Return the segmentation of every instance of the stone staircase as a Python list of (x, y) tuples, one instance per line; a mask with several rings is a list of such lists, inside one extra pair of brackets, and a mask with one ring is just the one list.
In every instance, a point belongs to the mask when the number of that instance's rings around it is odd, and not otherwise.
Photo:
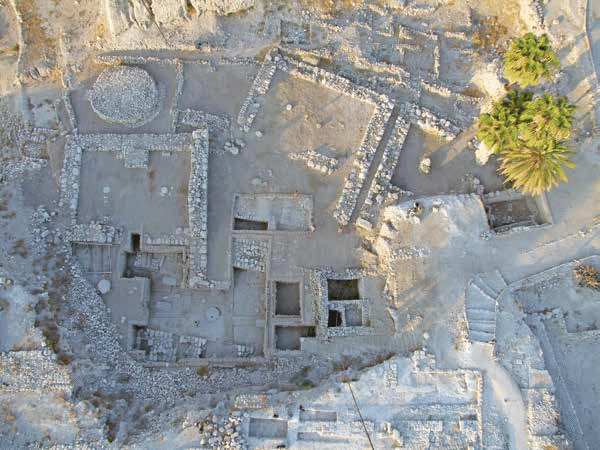
[(494, 342), (495, 338), (497, 298), (507, 285), (499, 271), (490, 272), (477, 274), (472, 277), (467, 286), (465, 296), (465, 306), (468, 330), (468, 337), (473, 342), (480, 342), (489, 343)]

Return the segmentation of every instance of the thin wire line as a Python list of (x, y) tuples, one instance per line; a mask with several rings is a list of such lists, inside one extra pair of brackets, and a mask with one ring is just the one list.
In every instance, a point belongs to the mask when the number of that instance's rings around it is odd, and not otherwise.
[(141, 2), (144, 6), (150, 17), (152, 21), (156, 26), (167, 46), (169, 45), (168, 41), (166, 37), (161, 28), (156, 21), (154, 15), (147, 4), (146, 3), (147, 0), (141, 0)]
[(372, 442), (362, 415), (358, 405), (354, 394), (349, 381), (346, 382), (349, 388), (355, 405), (357, 410), (364, 429), (368, 439), (370, 446), (372, 450), (375, 450)]

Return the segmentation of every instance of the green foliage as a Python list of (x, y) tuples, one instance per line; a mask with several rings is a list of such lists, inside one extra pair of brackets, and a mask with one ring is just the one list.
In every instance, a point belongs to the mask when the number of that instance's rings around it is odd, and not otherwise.
[(200, 377), (206, 377), (210, 374), (210, 370), (208, 366), (202, 365), (196, 369), (196, 374)]
[(477, 138), (485, 143), (489, 149), (495, 153), (504, 148), (511, 148), (518, 144), (519, 134), (519, 125), (525, 120), (521, 117), (525, 111), (528, 104), (533, 98), (533, 93), (529, 91), (521, 91), (511, 90), (504, 99), (495, 103), (491, 114), (485, 112), (479, 116), (480, 129), (477, 133)]
[(521, 91), (511, 90), (505, 98), (495, 103), (492, 112), (481, 114), (479, 118), (479, 130), (476, 137), (483, 141), (493, 153), (497, 154), (500, 164), (499, 170), (514, 187), (535, 195), (567, 179), (565, 168), (573, 168), (574, 164), (569, 157), (573, 152), (568, 149), (564, 141), (568, 136), (573, 125), (575, 107), (564, 95), (557, 98), (548, 93), (535, 98), (530, 91)]
[(521, 131), (527, 140), (544, 140), (548, 135), (558, 139), (564, 139), (568, 137), (570, 130), (573, 126), (575, 106), (564, 96), (560, 96), (555, 100), (551, 94), (547, 93), (540, 97), (528, 103), (522, 115)]
[(573, 152), (567, 148), (564, 142), (555, 139), (551, 139), (529, 147), (526, 142), (522, 140), (522, 145), (517, 147), (504, 149), (500, 154), (500, 166), (499, 170), (515, 187), (532, 194), (536, 195), (567, 179), (564, 167), (574, 168), (575, 164), (568, 158)]
[(504, 72), (509, 79), (517, 83), (522, 87), (539, 84), (542, 77), (549, 77), (553, 68), (558, 66), (559, 61), (549, 42), (548, 36), (545, 34), (537, 38), (533, 33), (528, 33), (523, 36), (514, 40), (511, 44), (508, 50), (504, 55)]

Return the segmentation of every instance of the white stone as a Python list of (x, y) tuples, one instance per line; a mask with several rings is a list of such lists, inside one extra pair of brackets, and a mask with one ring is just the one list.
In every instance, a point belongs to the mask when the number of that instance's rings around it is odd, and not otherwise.
[(103, 279), (101, 279), (97, 286), (100, 293), (102, 294), (106, 294), (110, 291), (111, 287), (111, 284), (109, 280)]
[(427, 174), (430, 172), (431, 168), (431, 160), (429, 157), (425, 157), (420, 161), (419, 165), (419, 169), (422, 173)]
[(162, 186), (160, 190), (161, 197), (162, 196), (166, 196), (168, 193), (168, 187), (164, 186)]
[(480, 142), (475, 152), (476, 160), (478, 164), (482, 166), (486, 164), (489, 158), (492, 153), (485, 143), (483, 142), (484, 141)]

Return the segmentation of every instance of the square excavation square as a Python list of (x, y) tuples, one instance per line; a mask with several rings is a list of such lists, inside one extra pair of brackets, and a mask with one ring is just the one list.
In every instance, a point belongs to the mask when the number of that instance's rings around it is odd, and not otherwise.
[(300, 316), (301, 311), (300, 284), (299, 282), (283, 282), (277, 281), (273, 283), (276, 293), (276, 304), (275, 313), (276, 315), (291, 316)]
[(168, 152), (150, 151), (148, 168), (126, 168), (115, 152), (94, 152), (84, 151), (82, 156), (81, 185), (78, 212), (78, 223), (101, 222), (107, 216), (112, 224), (131, 230), (138, 230), (151, 235), (170, 234), (177, 228), (185, 228), (188, 222), (187, 197), (189, 180), (180, 174), (190, 174), (190, 152)]
[(276, 139), (271, 148), (287, 153), (308, 150), (317, 150), (328, 152), (327, 156), (339, 158), (348, 158), (360, 145), (375, 107), (372, 103), (358, 99), (320, 84), (301, 78), (296, 74), (278, 70), (273, 77), (269, 91), (260, 99), (261, 108), (254, 123), (256, 129), (270, 128)]
[[(265, 5), (255, 0), (116, 0), (72, 2), (14, 0), (2, 18), (6, 74), (1, 84), (25, 120), (6, 120), (3, 130), (17, 141), (0, 171), (0, 207), (8, 255), (0, 260), (0, 392), (11, 449), (30, 445), (89, 446), (165, 443), (165, 447), (350, 449), (354, 448), (597, 448), (600, 436), (596, 415), (600, 333), (600, 258), (585, 256), (599, 246), (593, 165), (600, 115), (597, 87), (600, 70), (600, 0), (588, 0), (568, 9), (566, 0), (493, 2), (411, 1), (318, 2)], [(500, 56), (516, 35), (547, 32), (561, 64), (539, 87), (570, 98), (577, 105), (569, 147), (577, 164), (570, 183), (534, 198), (506, 187), (499, 158), (489, 157), (474, 135), (478, 115), (504, 93)], [(73, 420), (30, 427), (31, 405), (61, 419), (61, 404)], [(49, 180), (62, 167), (60, 202)], [(560, 217), (555, 226), (548, 201)]]

